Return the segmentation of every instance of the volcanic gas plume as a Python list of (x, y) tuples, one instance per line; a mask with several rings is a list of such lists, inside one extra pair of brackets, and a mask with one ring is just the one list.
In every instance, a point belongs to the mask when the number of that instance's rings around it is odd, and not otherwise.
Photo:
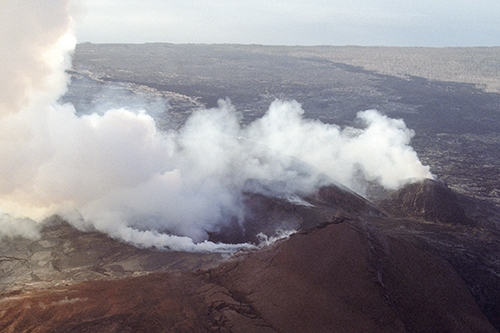
[(366, 181), (378, 182), (387, 189), (395, 189), (408, 182), (431, 177), (428, 167), (422, 166), (409, 143), (413, 134), (401, 120), (391, 119), (373, 110), (357, 113), (364, 128), (345, 128), (305, 118), (300, 104), (294, 101), (275, 101), (263, 117), (248, 125), (242, 125), (238, 113), (228, 100), (221, 100), (217, 108), (200, 110), (194, 113), (179, 131), (164, 132), (157, 129), (154, 119), (146, 113), (128, 111), (126, 106), (99, 114), (77, 116), (72, 105), (58, 103), (59, 97), (64, 93), (68, 78), (64, 71), (70, 67), (70, 55), (76, 42), (72, 34), (73, 25), (67, 0), (55, 0), (49, 2), (9, 0), (0, 2), (1, 49), (0, 61), (0, 233), (35, 237), (39, 222), (54, 214), (58, 214), (80, 229), (94, 228), (122, 240), (141, 246), (153, 246), (184, 250), (224, 250), (232, 246), (208, 242), (208, 233), (218, 231), (227, 221), (244, 220), (243, 193), (261, 193), (285, 198), (290, 195), (306, 195), (329, 183), (340, 183), (360, 193)]

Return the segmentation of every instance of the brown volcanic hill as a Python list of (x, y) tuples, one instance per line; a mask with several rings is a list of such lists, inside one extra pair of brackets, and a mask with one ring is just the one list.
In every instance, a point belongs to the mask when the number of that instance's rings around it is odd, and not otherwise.
[[(0, 292), (7, 292), (94, 280), (113, 279), (153, 272), (177, 270), (193, 270), (218, 264), (224, 255), (213, 253), (195, 253), (149, 249), (142, 249), (117, 241), (97, 231), (84, 232), (76, 229), (58, 217), (54, 217), (46, 221), (41, 231), (41, 238), (34, 240), (18, 238), (14, 239), (0, 239)], [(247, 194), (245, 200), (246, 209), (245, 220), (242, 224), (235, 222), (210, 235), (212, 241), (230, 243), (259, 242), (258, 233), (271, 237), (283, 230), (304, 230), (328, 221), (335, 215), (346, 216), (353, 214), (357, 216), (375, 215), (380, 212), (365, 199), (347, 190), (334, 186), (321, 188), (316, 195), (303, 199), (297, 198), (274, 198), (258, 194)]]
[(222, 227), (220, 231), (211, 235), (211, 240), (216, 242), (233, 243), (251, 242), (258, 243), (259, 239), (258, 235), (262, 234), (271, 237), (284, 230), (304, 230), (316, 227), (320, 224), (342, 217), (357, 216), (387, 216), (380, 209), (363, 197), (344, 187), (333, 185), (322, 187), (315, 193), (303, 198), (298, 196), (280, 197), (272, 197), (257, 193), (246, 193), (244, 198), (245, 212), (245, 217), (242, 223), (235, 221), (228, 226)]
[[(365, 199), (344, 188), (329, 186), (308, 197), (271, 198), (260, 194), (248, 194), (246, 223), (224, 237), (225, 229), (213, 237), (252, 239), (259, 230), (270, 236), (281, 227), (291, 227), (303, 230), (288, 239), (249, 253), (237, 253), (232, 258), (219, 254), (178, 252), (141, 249), (117, 241), (97, 232), (82, 232), (55, 218), (42, 229), (42, 238), (37, 240), (10, 239), (0, 242), (0, 331), (27, 332), (496, 332), (490, 323), (499, 329), (500, 289), (500, 237), (493, 231), (462, 224), (431, 223), (408, 213), (413, 218), (392, 218)], [(423, 196), (434, 191), (423, 191), (421, 184), (413, 187)]]
[(0, 302), (0, 331), (29, 332), (302, 332), (496, 332), (478, 308), (463, 281), (448, 263), (420, 249), (408, 242), (383, 235), (373, 227), (353, 220), (349, 223), (331, 224), (292, 236), (288, 240), (252, 253), (242, 254), (214, 269), (196, 272), (162, 273), (113, 281), (97, 281), (4, 297)]
[(224, 286), (234, 295), (239, 295), (239, 302), (250, 304), (255, 311), (278, 332), (496, 332), (478, 308), (463, 281), (447, 262), (419, 249), (410, 243), (383, 235), (374, 228), (347, 223), (340, 223), (295, 235), (287, 241), (270, 248), (248, 256), (241, 260), (226, 264), (208, 274), (210, 280)]
[(456, 193), (446, 186), (446, 184), (440, 181), (430, 179), (426, 179), (420, 182), (408, 184), (399, 190), (391, 194), (389, 199), (381, 203), (381, 206), (397, 216), (414, 217), (422, 218), (428, 221), (473, 226), (475, 223), (467, 217), (464, 209), (460, 203)]

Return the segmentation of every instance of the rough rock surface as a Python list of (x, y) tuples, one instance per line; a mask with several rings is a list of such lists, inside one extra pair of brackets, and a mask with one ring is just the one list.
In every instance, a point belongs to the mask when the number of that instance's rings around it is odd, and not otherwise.
[[(266, 231), (271, 234), (284, 220), (293, 222), (300, 231), (290, 237), (253, 251), (236, 253), (231, 257), (208, 253), (187, 253), (140, 249), (116, 241), (96, 232), (82, 232), (57, 219), (47, 224), (38, 240), (15, 239), (3, 240), (0, 256), (0, 331), (13, 332), (334, 332), (495, 332), (499, 322), (500, 296), (498, 236), (494, 231), (461, 224), (435, 223), (418, 218), (392, 218), (366, 200), (336, 187), (328, 187), (309, 197), (286, 199), (270, 198), (260, 195), (248, 196), (248, 208), (255, 212), (246, 225), (255, 229), (249, 234), (236, 233), (237, 237), (248, 237), (258, 230), (260, 220), (273, 227)], [(415, 186), (417, 193), (429, 193)]]
[(217, 268), (190, 273), (186, 272), (162, 273), (113, 281), (95, 281), (51, 289), (10, 295), (0, 300), (0, 327), (1, 331), (32, 332), (286, 332), (496, 332), (475, 303), (464, 282), (451, 266), (443, 260), (417, 248), (411, 243), (382, 235), (375, 228), (352, 221), (336, 224), (330, 224), (294, 235), (287, 240), (252, 253), (241, 254)]
[(42, 238), (34, 240), (20, 238), (10, 239), (0, 239), (0, 293), (9, 293), (76, 283), (88, 281), (117, 279), (126, 277), (143, 275), (153, 272), (195, 270), (201, 268), (207, 268), (218, 264), (224, 256), (220, 254), (195, 253), (170, 251), (163, 251), (152, 249), (143, 249), (111, 239), (106, 235), (96, 231), (84, 232), (76, 229), (61, 219), (54, 217), (41, 229)]
[(209, 279), (224, 286), (243, 303), (249, 304), (272, 327), (279, 332), (495, 332), (478, 308), (463, 281), (448, 263), (419, 249), (409, 242), (384, 236), (373, 228), (360, 226), (350, 223), (328, 224), (323, 228), (294, 235), (287, 241), (222, 266), (209, 272)]
[(473, 226), (475, 223), (467, 217), (464, 209), (460, 204), (457, 195), (442, 182), (430, 179), (426, 179), (421, 182), (409, 184), (389, 196), (392, 197), (384, 203), (382, 205), (395, 214), (401, 216), (409, 216), (422, 218), (428, 221), (455, 224), (468, 225)]

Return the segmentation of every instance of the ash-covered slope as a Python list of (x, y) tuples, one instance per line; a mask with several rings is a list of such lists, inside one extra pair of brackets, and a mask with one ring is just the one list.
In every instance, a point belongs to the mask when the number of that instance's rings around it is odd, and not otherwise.
[[(245, 224), (246, 228), (235, 229), (233, 236), (252, 238), (257, 230), (267, 225), (269, 230), (262, 230), (270, 235), (281, 226), (293, 226), (302, 231), (286, 239), (250, 252), (241, 252), (224, 261), (222, 256), (208, 253), (186, 253), (137, 249), (94, 232), (84, 233), (60, 222), (47, 225), (42, 240), (32, 241), (10, 240), (10, 251), (21, 253), (25, 247), (24, 263), (1, 262), (5, 281), (10, 279), (14, 287), (5, 289), (0, 299), (0, 330), (20, 332), (123, 332), (127, 331), (168, 332), (355, 332), (494, 332), (500, 302), (495, 290), (500, 281), (494, 273), (499, 271), (494, 234), (468, 226), (428, 222), (415, 218), (392, 218), (366, 200), (344, 189), (331, 185), (306, 198), (270, 198), (263, 195), (248, 195), (246, 206), (254, 212)], [(482, 261), (470, 257), (481, 253), (488, 258)], [(471, 274), (471, 269), (480, 272), (480, 276)]]
[(112, 281), (100, 281), (4, 297), (0, 302), (2, 307), (0, 329), (4, 331), (36, 332), (123, 332), (127, 331), (168, 332), (421, 332), (496, 332), (475, 303), (464, 282), (447, 262), (418, 248), (409, 242), (385, 236), (374, 228), (353, 219), (339, 224), (330, 224), (294, 235), (287, 240), (253, 253), (239, 255), (215, 269), (193, 273), (164, 273)]
[(161, 251), (154, 249), (143, 249), (115, 240), (104, 234), (96, 231), (89, 231), (85, 232), (78, 230), (59, 218), (55, 217), (47, 221), (41, 231), (41, 237), (35, 240), (19, 238), (9, 239), (0, 239), (0, 293), (7, 294), (15, 294), (31, 290), (50, 288), (60, 285), (68, 285), (88, 281), (116, 279), (147, 274), (153, 272), (185, 270), (190, 271), (205, 267), (210, 267), (219, 263), (223, 256), (219, 253), (201, 253), (193, 252)]
[[(191, 271), (216, 265), (229, 254), (220, 253), (169, 251), (162, 249), (150, 249), (140, 248), (121, 242), (95, 230), (83, 231), (76, 229), (60, 218), (53, 217), (44, 222), (39, 239), (11, 238), (0, 239), (0, 292), (7, 293), (39, 288), (45, 288), (61, 284), (71, 284), (91, 280), (115, 279), (155, 272), (178, 270)], [(245, 217), (243, 221), (223, 226), (217, 233), (211, 234), (211, 241), (236, 244), (241, 243), (256, 243), (289, 232), (308, 229), (329, 221), (334, 217), (339, 218), (346, 216), (374, 216), (382, 214), (378, 209), (365, 199), (346, 189), (331, 185), (321, 189), (314, 195), (303, 199), (298, 196), (280, 198), (254, 193), (247, 193), (245, 201)]]

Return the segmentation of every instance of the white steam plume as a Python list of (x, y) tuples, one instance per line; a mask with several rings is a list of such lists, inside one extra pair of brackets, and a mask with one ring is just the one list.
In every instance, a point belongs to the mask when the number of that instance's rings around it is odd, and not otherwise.
[(58, 40), (65, 35), (74, 42), (74, 37), (66, 34), (73, 24), (69, 12), (69, 0), (38, 1), (34, 0), (5, 0), (0, 2), (0, 60), (0, 119), (7, 114), (16, 112), (33, 102), (33, 98), (42, 94), (49, 98), (57, 98), (65, 87), (64, 73), (61, 66), (68, 65), (65, 61), (67, 50), (60, 50), (65, 47), (71, 47), (71, 42), (56, 45)]
[[(14, 230), (15, 221), (41, 221), (52, 214), (59, 214), (79, 228), (94, 228), (117, 238), (139, 246), (167, 247), (178, 250), (224, 251), (251, 245), (215, 244), (207, 241), (208, 233), (218, 231), (225, 221), (243, 220), (242, 193), (256, 191), (280, 196), (307, 194), (330, 182), (339, 182), (360, 192), (360, 179), (379, 182), (384, 187), (394, 189), (407, 182), (431, 176), (427, 167), (422, 166), (413, 150), (408, 144), (413, 134), (402, 121), (388, 118), (374, 111), (359, 112), (358, 117), (366, 124), (364, 129), (345, 128), (305, 119), (300, 105), (293, 101), (274, 101), (265, 116), (246, 126), (241, 126), (238, 114), (229, 101), (220, 101), (219, 107), (195, 112), (180, 131), (164, 133), (158, 130), (152, 117), (144, 112), (135, 112), (119, 109), (79, 117), (72, 106), (58, 104), (57, 100), (64, 91), (67, 81), (64, 71), (69, 65), (68, 55), (75, 43), (71, 33), (72, 22), (68, 13), (68, 1), (43, 2), (48, 8), (38, 1), (0, 1), (1, 24), (7, 38), (0, 41), (2, 49), (15, 51), (2, 54), (1, 64), (0, 126), (0, 230), (11, 230), (6, 234), (36, 236), (38, 227), (23, 222)], [(18, 22), (12, 17), (30, 17), (28, 21)]]

